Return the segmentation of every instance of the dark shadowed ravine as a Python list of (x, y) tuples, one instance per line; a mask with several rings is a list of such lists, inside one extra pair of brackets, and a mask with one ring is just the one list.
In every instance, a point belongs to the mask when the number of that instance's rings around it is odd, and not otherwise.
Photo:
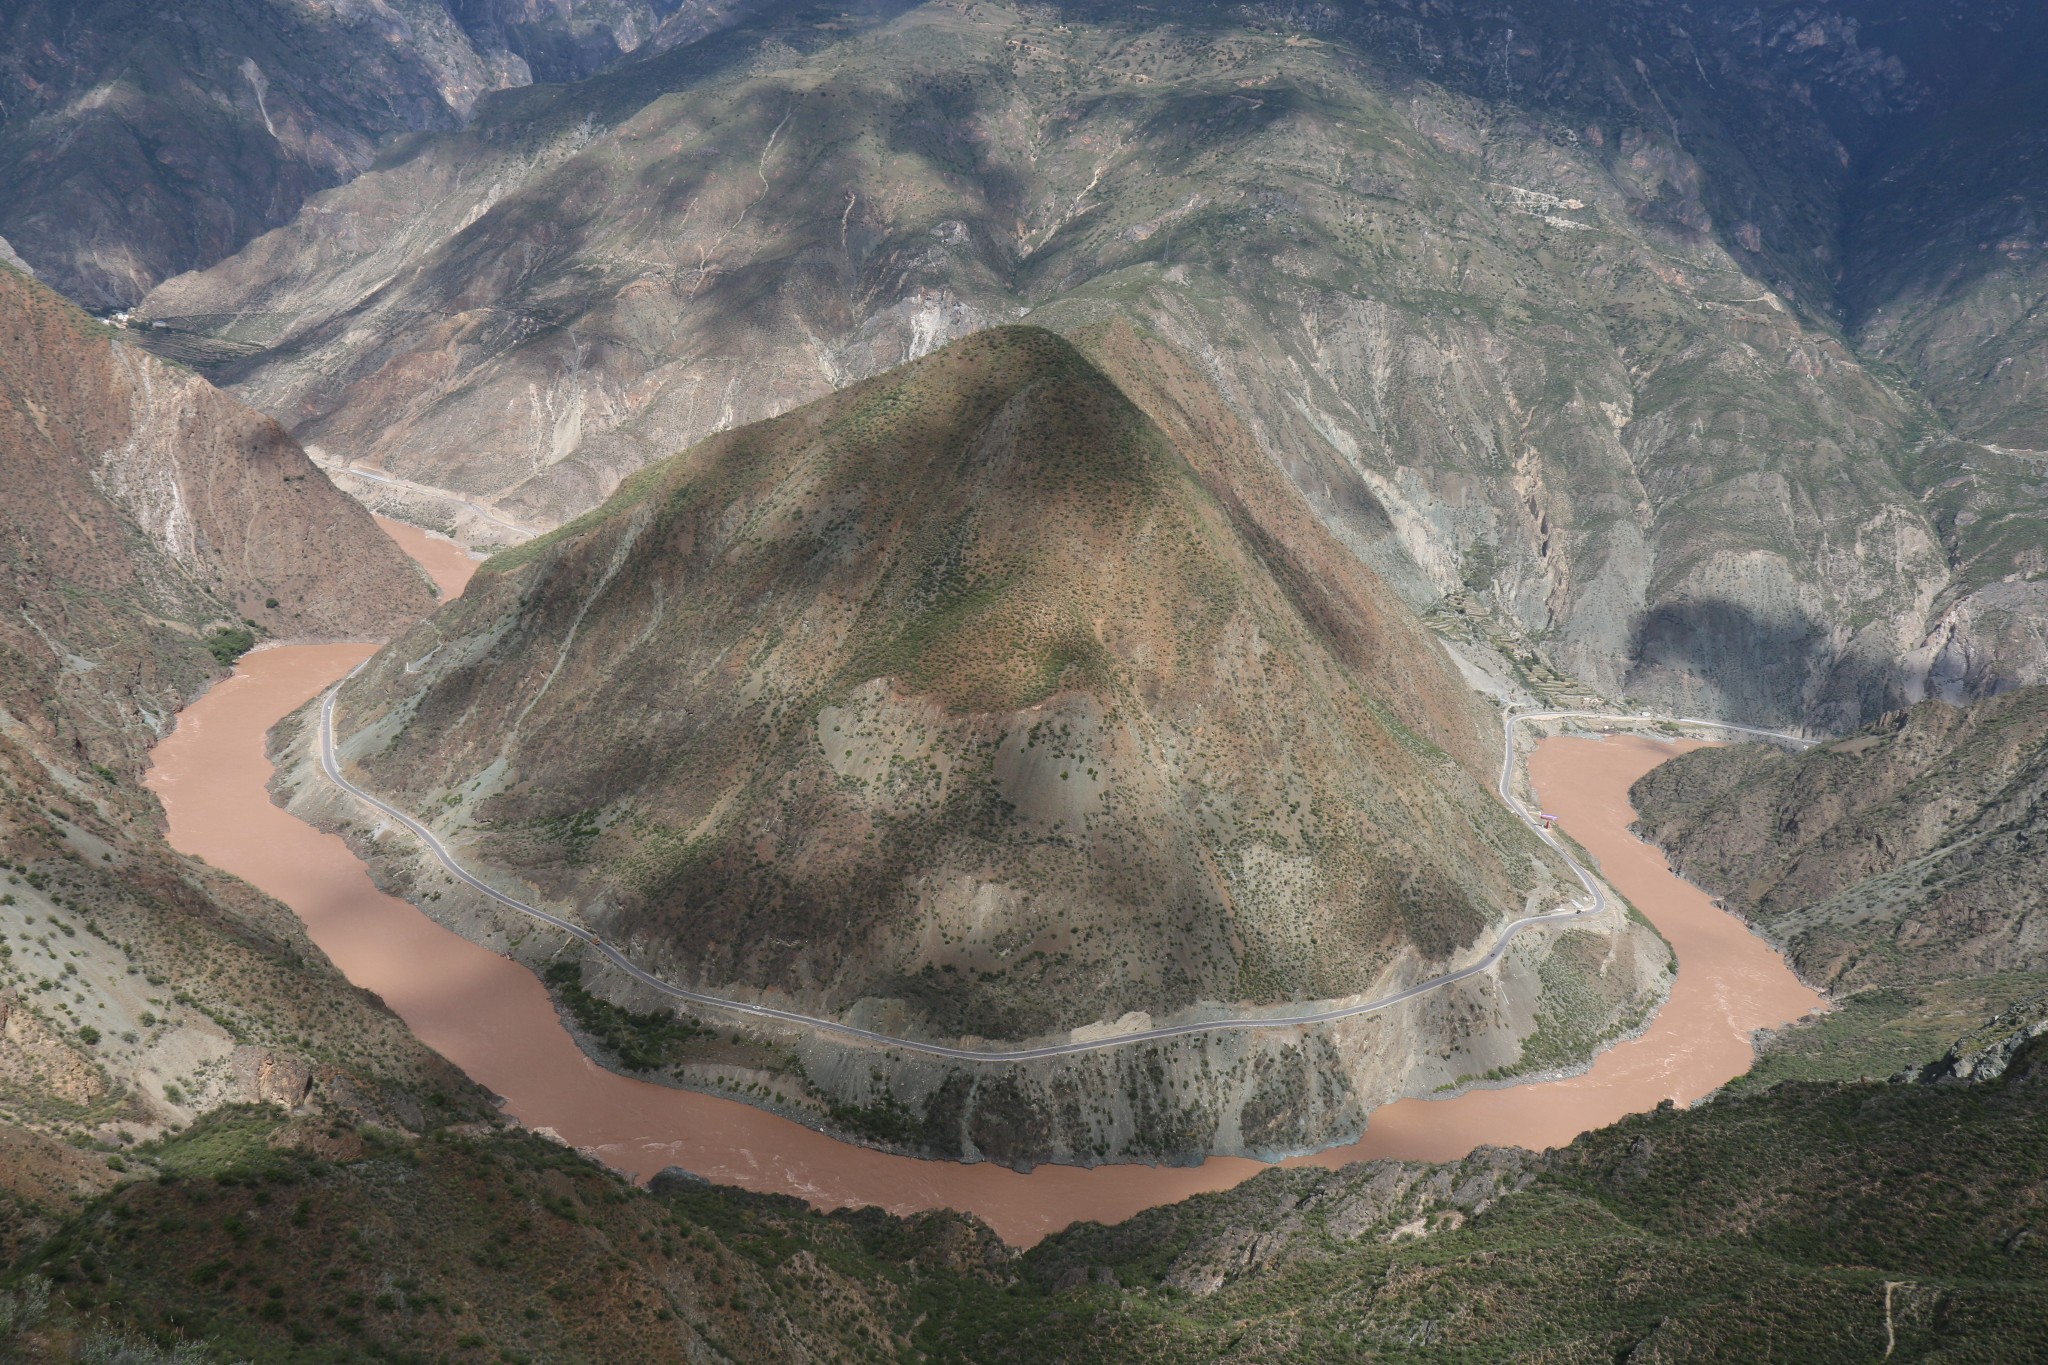
[[(232, 677), (189, 708), (156, 751), (149, 782), (165, 804), (173, 846), (242, 877), (289, 905), (351, 981), (380, 995), (423, 1040), (506, 1100), (507, 1112), (642, 1178), (678, 1165), (715, 1181), (800, 1196), (822, 1209), (873, 1204), (901, 1213), (943, 1206), (977, 1213), (1010, 1242), (1026, 1246), (1078, 1220), (1118, 1221), (1144, 1208), (1235, 1185), (1264, 1168), (1248, 1158), (1214, 1158), (1192, 1167), (1042, 1165), (1028, 1174), (997, 1166), (927, 1161), (869, 1151), (737, 1102), (619, 1076), (588, 1061), (564, 1030), (540, 982), (524, 968), (436, 924), (407, 903), (379, 892), (343, 840), (308, 827), (269, 801), (266, 731), (374, 652), (371, 644), (276, 645), (246, 656)], [(1543, 1148), (1667, 1099), (1688, 1103), (1748, 1068), (1752, 1031), (1782, 1024), (1819, 1004), (1770, 948), (1667, 869), (1661, 854), (1629, 835), (1631, 782), (1680, 748), (1639, 738), (1546, 740), (1530, 761), (1536, 787), (1563, 827), (1598, 857), (1610, 883), (1654, 921), (1675, 947), (1682, 967), (1671, 1000), (1641, 1037), (1608, 1050), (1580, 1077), (1383, 1106), (1364, 1140), (1290, 1162), (1329, 1166), (1381, 1157), (1449, 1160), (1485, 1143)], [(458, 593), (471, 566), (455, 547), (399, 524), (385, 527), (431, 571), (445, 600)]]

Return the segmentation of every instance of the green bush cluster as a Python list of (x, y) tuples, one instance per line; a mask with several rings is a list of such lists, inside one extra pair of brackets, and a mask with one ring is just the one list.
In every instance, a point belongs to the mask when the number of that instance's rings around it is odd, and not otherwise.
[(221, 665), (231, 666), (256, 645), (256, 636), (252, 631), (241, 627), (222, 627), (217, 629), (206, 639), (206, 646)]
[(712, 1031), (666, 1013), (641, 1013), (623, 1009), (590, 993), (582, 984), (582, 968), (577, 962), (555, 962), (544, 968), (543, 978), (579, 1026), (628, 1069), (642, 1071), (661, 1070), (678, 1062), (683, 1046), (695, 1039), (712, 1036)]

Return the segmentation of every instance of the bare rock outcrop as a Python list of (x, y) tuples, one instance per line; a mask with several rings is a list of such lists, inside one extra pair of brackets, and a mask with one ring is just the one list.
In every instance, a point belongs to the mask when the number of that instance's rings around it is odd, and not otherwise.
[(270, 1048), (243, 1046), (236, 1049), (229, 1062), (235, 1086), (241, 1096), (253, 1102), (272, 1104), (288, 1110), (295, 1109), (307, 1101), (313, 1089), (313, 1067), (302, 1058)]
[(0, 1085), (17, 1094), (48, 1095), (73, 1105), (88, 1104), (106, 1094), (106, 1079), (100, 1068), (64, 1039), (46, 1020), (24, 1005), (14, 990), (0, 990)]
[(1380, 1161), (1324, 1172), (1300, 1172), (1283, 1182), (1269, 1178), (1243, 1190), (1215, 1197), (1215, 1203), (1228, 1212), (1171, 1263), (1163, 1283), (1196, 1297), (1209, 1297), (1239, 1279), (1282, 1271), (1289, 1263), (1328, 1256), (1331, 1247), (1371, 1237), (1385, 1243), (1416, 1241), (1456, 1228), (1534, 1180), (1543, 1158), (1515, 1149), (1483, 1148), (1459, 1162), (1443, 1165)]
[(2014, 1004), (1978, 1028), (1960, 1038), (1943, 1057), (1911, 1077), (1920, 1081), (1938, 1084), (1982, 1083), (2003, 1077), (2014, 1060), (2029, 1043), (2048, 1035), (2048, 994), (2042, 994)]

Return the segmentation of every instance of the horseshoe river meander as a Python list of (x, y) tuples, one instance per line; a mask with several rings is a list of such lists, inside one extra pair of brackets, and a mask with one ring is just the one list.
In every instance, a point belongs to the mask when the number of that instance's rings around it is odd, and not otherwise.
[[(420, 1037), (505, 1101), (507, 1112), (643, 1179), (678, 1165), (714, 1181), (800, 1196), (822, 1209), (871, 1204), (902, 1213), (940, 1206), (975, 1212), (1010, 1242), (1026, 1246), (1078, 1220), (1119, 1221), (1142, 1209), (1234, 1185), (1265, 1168), (1253, 1159), (1218, 1157), (1190, 1167), (1042, 1165), (1027, 1174), (992, 1165), (928, 1161), (874, 1152), (734, 1101), (619, 1076), (588, 1061), (564, 1030), (540, 982), (524, 968), (436, 924), (408, 903), (382, 893), (341, 839), (308, 826), (270, 803), (265, 732), (375, 651), (372, 644), (271, 645), (244, 657), (233, 675), (182, 713), (175, 731), (158, 746), (149, 780), (166, 808), (172, 845), (247, 880), (295, 910), (317, 943), (352, 981), (379, 994)], [(1642, 1035), (1603, 1052), (1584, 1075), (1432, 1100), (1407, 1100), (1375, 1110), (1363, 1140), (1290, 1161), (1331, 1167), (1373, 1158), (1454, 1159), (1485, 1143), (1543, 1149), (1667, 1099), (1686, 1104), (1749, 1068), (1752, 1031), (1785, 1024), (1820, 1005), (1768, 945), (1669, 870), (1661, 853), (1631, 836), (1630, 784), (1688, 746), (1631, 736), (1547, 738), (1530, 757), (1530, 776), (1546, 810), (1597, 859), (1607, 879), (1654, 922), (1676, 950), (1681, 970), (1669, 1001)], [(460, 546), (380, 517), (380, 524), (438, 580), (445, 598), (458, 594), (475, 566)]]

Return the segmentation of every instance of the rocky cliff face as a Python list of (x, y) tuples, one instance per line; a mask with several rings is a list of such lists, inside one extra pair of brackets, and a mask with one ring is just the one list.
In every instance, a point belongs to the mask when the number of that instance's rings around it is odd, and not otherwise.
[(2018, 1003), (2006, 1009), (1960, 1039), (1939, 1059), (1916, 1072), (1908, 1071), (1905, 1077), (1933, 1083), (1986, 1083), (2003, 1077), (2039, 1037), (2048, 1036), (2048, 993)]
[[(1166, 23), (1095, 5), (896, 7), (822, 26), (778, 9), (688, 49), (626, 64), (581, 86), (519, 92), (466, 131), (422, 142), (205, 274), (172, 280), (144, 309), (153, 335), (212, 370), (328, 457), (484, 499), (514, 521), (548, 524), (576, 515), (649, 461), (702, 436), (771, 415), (1028, 311), (1035, 323), (1070, 330), (1122, 315), (1170, 337), (1200, 365), (1337, 536), (1415, 606), (1473, 593), (1527, 647), (1609, 696), (1627, 693), (1682, 709), (1839, 727), (1926, 695), (1976, 695), (2040, 678), (2040, 477), (2024, 458), (1955, 438), (1959, 414), (1931, 408), (1889, 365), (1873, 369), (1857, 342), (1890, 356), (1871, 323), (1846, 331), (1850, 266), (1874, 282), (1890, 252), (1851, 253), (1841, 234), (1844, 205), (1877, 172), (1862, 160), (1902, 111), (1950, 98), (1841, 16), (1799, 9), (1682, 22), (1605, 4), (1509, 24), (1464, 8), (1193, 9)], [(1855, 284), (1856, 317), (1875, 317), (1880, 283)], [(1975, 258), (1976, 218), (1940, 239)]]
[(39, 272), (80, 303), (95, 309), (131, 306), (162, 278), (221, 259), (260, 232), (289, 221), (310, 193), (346, 181), (371, 165), (381, 145), (402, 134), (460, 127), (486, 93), (531, 82), (574, 80), (639, 47), (690, 41), (745, 5), (685, 0), (362, 0), (155, 5), (129, 0), (27, 0), (0, 19), (0, 228)]
[(466, 1084), (322, 960), (289, 912), (239, 883), (173, 854), (158, 835), (160, 810), (140, 783), (148, 751), (184, 700), (224, 671), (207, 635), (265, 620), (267, 633), (358, 637), (389, 632), (431, 607), (427, 583), (359, 506), (330, 486), (280, 427), (197, 378), (130, 347), (25, 275), (0, 267), (0, 543), (9, 593), (0, 621), (0, 1125), (125, 1144), (227, 1101), (298, 1103), (344, 1076), (362, 1111), (402, 1123), (430, 1088), (467, 1097)]
[[(772, 422), (720, 436), (637, 476), (596, 514), (488, 563), (463, 599), (394, 645), (345, 690), (338, 729), (368, 783), (440, 821), (479, 862), (514, 873), (669, 980), (729, 996), (770, 997), (904, 1037), (1058, 1040), (1211, 1010), (1389, 993), (1484, 951), (1506, 920), (1564, 899), (1567, 878), (1491, 795), (1492, 728), (1416, 619), (1328, 534), (1194, 366), (1120, 323), (1085, 337), (1100, 366), (1048, 331), (997, 328)], [(1530, 946), (1501, 976), (1313, 1041), (1314, 1069), (1297, 1039), (1230, 1036), (1027, 1068), (957, 1067), (801, 1040), (805, 1074), (840, 1106), (909, 1116), (897, 1141), (1016, 1160), (1298, 1148), (1348, 1130), (1388, 1096), (1515, 1065), (1549, 947)], [(1594, 928), (1620, 951), (1563, 951), (1543, 971), (1598, 976), (1606, 1031), (1661, 989), (1665, 953), (1646, 929), (1627, 921)], [(600, 973), (622, 1003), (652, 1005)]]
[(480, 53), (502, 51), (516, 57), (538, 83), (572, 82), (606, 67), (629, 53), (662, 52), (705, 36), (760, 7), (758, 0), (451, 0), (449, 9)]
[(1947, 545), (1953, 572), (1935, 607), (1934, 629), (1908, 662), (1905, 699), (1935, 697), (1956, 703), (2041, 677), (2030, 661), (2048, 657), (2043, 495), (2048, 492), (2048, 360), (2040, 307), (2048, 281), (2048, 184), (2041, 157), (2048, 93), (2037, 55), (2048, 48), (2048, 16), (2025, 4), (1894, 6), (1859, 4), (1860, 51), (1892, 51), (1902, 77), (1895, 117), (1866, 121), (1857, 151), (1868, 167), (1845, 198), (1842, 313), (1858, 351), (1902, 372), (1946, 427), (1922, 434), (1911, 458), (1924, 503)]
[(1804, 975), (1837, 990), (2015, 970), (2048, 971), (2048, 901), (2044, 901), (2043, 820), (2048, 804), (2048, 688), (2028, 688), (1961, 709), (1930, 701), (1849, 737), (1794, 757), (1748, 746), (1691, 753), (1646, 775), (1632, 794), (1645, 836), (1670, 851), (1674, 865), (1784, 946)]

